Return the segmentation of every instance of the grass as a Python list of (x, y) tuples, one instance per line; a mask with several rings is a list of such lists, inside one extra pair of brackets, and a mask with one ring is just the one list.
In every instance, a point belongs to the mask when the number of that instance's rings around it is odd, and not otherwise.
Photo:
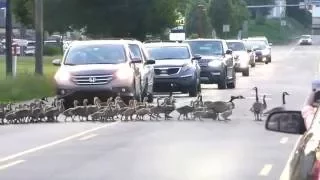
[(54, 89), (53, 76), (57, 69), (57, 67), (52, 65), (51, 60), (62, 57), (44, 57), (43, 62), (43, 66), (44, 76), (38, 76), (34, 75), (34, 61), (35, 63), (34, 57), (18, 57), (17, 68), (17, 75), (15, 78), (11, 77), (6, 78), (5, 73), (6, 64), (5, 63), (5, 56), (0, 57), (0, 102), (12, 102), (23, 101), (46, 96), (51, 96), (55, 94)]
[(278, 19), (267, 19), (265, 23), (261, 25), (256, 24), (254, 20), (249, 21), (248, 34), (250, 36), (266, 36), (269, 40), (271, 42), (275, 44), (285, 44), (290, 42), (298, 37), (302, 34), (306, 33), (307, 31), (302, 24), (291, 18), (286, 18), (287, 26), (282, 26), (281, 30), (280, 27), (280, 20)]

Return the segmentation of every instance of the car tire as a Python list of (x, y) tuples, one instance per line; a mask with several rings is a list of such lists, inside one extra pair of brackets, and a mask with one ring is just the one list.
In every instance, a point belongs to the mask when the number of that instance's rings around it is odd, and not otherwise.
[(236, 88), (236, 75), (235, 70), (233, 76), (233, 81), (231, 83), (227, 83), (227, 87), (228, 89), (232, 89)]
[(223, 73), (220, 78), (220, 79), (217, 84), (218, 84), (218, 89), (226, 89), (227, 87), (227, 86), (226, 71), (225, 73), (224, 71)]
[(272, 60), (271, 57), (268, 57), (267, 60), (268, 63), (271, 63)]
[(134, 81), (135, 89), (134, 87), (135, 90), (134, 99), (138, 101), (139, 102), (143, 101), (142, 100), (141, 84), (140, 80), (138, 83), (136, 79)]
[(73, 108), (73, 101), (70, 99), (64, 98), (63, 101), (64, 99), (64, 103), (63, 103), (65, 110), (70, 109), (68, 108)]
[(254, 63), (252, 63), (251, 66), (253, 68), (257, 65)]
[(144, 89), (143, 90), (142, 101), (146, 96), (148, 100), (146, 101), (149, 103), (153, 103), (154, 97), (153, 99), (153, 94), (148, 92), (148, 82), (149, 82), (147, 78)]
[(197, 77), (195, 81), (195, 83), (191, 86), (193, 87), (189, 88), (189, 97), (197, 97), (199, 90), (198, 89), (199, 85), (199, 81)]
[(245, 77), (249, 76), (250, 72), (250, 68), (249, 67), (247, 68), (246, 69), (242, 71), (242, 76), (247, 76)]

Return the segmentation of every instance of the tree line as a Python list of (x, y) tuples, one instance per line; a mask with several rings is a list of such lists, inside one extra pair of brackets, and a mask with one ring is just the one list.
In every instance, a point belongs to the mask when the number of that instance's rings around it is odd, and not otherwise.
[[(266, 8), (262, 9), (248, 10), (246, 5), (273, 4), (274, 0), (116, 0), (44, 0), (44, 27), (46, 31), (50, 33), (57, 32), (63, 33), (67, 31), (83, 29), (87, 35), (93, 37), (131, 37), (143, 40), (147, 34), (161, 35), (166, 29), (177, 26), (176, 20), (177, 20), (179, 13), (185, 15), (186, 19), (185, 28), (188, 34), (196, 34), (204, 36), (209, 36), (214, 28), (218, 36), (223, 36), (222, 28), (224, 24), (230, 24), (230, 34), (236, 34), (242, 27), (243, 22), (248, 19), (267, 15), (270, 9)], [(13, 11), (16, 20), (28, 28), (34, 28), (34, 0), (13, 0)], [(303, 20), (304, 19), (294, 13), (298, 9), (291, 9), (291, 14)], [(286, 0), (289, 1), (300, 1), (298, 0)]]

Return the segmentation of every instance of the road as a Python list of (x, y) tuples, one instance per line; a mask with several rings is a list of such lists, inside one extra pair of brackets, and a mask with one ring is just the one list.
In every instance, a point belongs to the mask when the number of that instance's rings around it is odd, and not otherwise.
[[(264, 129), (264, 122), (255, 122), (253, 116), (249, 110), (254, 100), (253, 87), (258, 86), (261, 95), (268, 94), (268, 107), (276, 106), (281, 104), (281, 91), (288, 91), (291, 95), (287, 97), (288, 109), (299, 110), (308, 92), (311, 88), (311, 80), (319, 76), (319, 53), (317, 53), (320, 43), (319, 37), (313, 46), (273, 46), (273, 61), (270, 65), (258, 64), (256, 68), (252, 69), (250, 77), (242, 77), (239, 73), (236, 90), (218, 90), (216, 85), (203, 85), (203, 92), (204, 100), (228, 100), (231, 95), (243, 95), (247, 99), (235, 101), (236, 106), (230, 122), (218, 122), (207, 119), (203, 122), (195, 121), (176, 121), (112, 123), (94, 123), (84, 122), (48, 124), (0, 126), (0, 180), (19, 180), (23, 179), (42, 180), (62, 180), (66, 179), (89, 180), (107, 179), (114, 180), (210, 180), (231, 180), (266, 179), (274, 180), (279, 178), (298, 136), (279, 133), (269, 132)], [(176, 95), (179, 107), (192, 99), (180, 94)]]

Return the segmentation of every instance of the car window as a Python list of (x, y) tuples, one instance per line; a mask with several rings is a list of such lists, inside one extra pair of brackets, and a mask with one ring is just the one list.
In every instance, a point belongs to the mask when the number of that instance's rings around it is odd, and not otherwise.
[(147, 50), (151, 58), (157, 60), (178, 59), (189, 59), (190, 57), (190, 53), (188, 47), (168, 46), (166, 47), (146, 47)]
[(142, 56), (141, 51), (139, 45), (135, 44), (129, 44), (129, 47), (132, 58), (138, 58), (142, 60), (143, 59)]
[(190, 45), (191, 49), (193, 55), (197, 54), (205, 56), (223, 55), (224, 54), (223, 50), (223, 46), (221, 41), (188, 41), (187, 43)]
[(312, 37), (308, 35), (304, 35), (302, 36), (301, 37), (301, 38), (306, 39), (308, 39)]
[(123, 45), (109, 44), (105, 44), (101, 45), (83, 45), (75, 46), (71, 47), (65, 58), (65, 64), (75, 65), (94, 64), (113, 64), (124, 63), (126, 60), (125, 50)]
[(232, 50), (233, 51), (245, 51), (246, 49), (243, 43), (241, 42), (227, 42), (228, 48)]

